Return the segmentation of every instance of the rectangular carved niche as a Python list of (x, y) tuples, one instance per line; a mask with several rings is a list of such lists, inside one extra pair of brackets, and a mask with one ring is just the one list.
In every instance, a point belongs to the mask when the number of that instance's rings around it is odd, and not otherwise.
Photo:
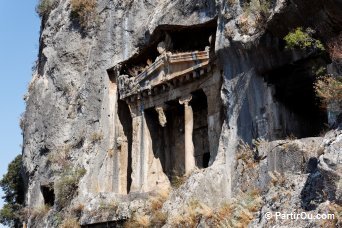
[(132, 119), (129, 107), (128, 107), (127, 103), (119, 99), (119, 96), (117, 88), (115, 71), (109, 69), (108, 73), (110, 81), (109, 90), (109, 105), (110, 131), (109, 130), (110, 138), (110, 148), (111, 157), (113, 165), (112, 186), (113, 191), (117, 193), (124, 194), (129, 193), (132, 180), (131, 181), (132, 168), (131, 164), (132, 160)]

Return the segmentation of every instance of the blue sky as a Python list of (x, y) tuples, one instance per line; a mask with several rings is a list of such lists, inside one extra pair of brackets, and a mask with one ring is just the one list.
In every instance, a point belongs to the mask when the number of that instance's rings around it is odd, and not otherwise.
[[(21, 153), (22, 136), (19, 126), (20, 115), (25, 111), (25, 104), (23, 100), (23, 96), (26, 92), (27, 86), (31, 78), (31, 69), (37, 57), (40, 21), (34, 10), (37, 0), (24, 0), (19, 2), (11, 0), (0, 0), (0, 177), (6, 172), (8, 164), (15, 156)], [(0, 208), (3, 204), (1, 199)]]

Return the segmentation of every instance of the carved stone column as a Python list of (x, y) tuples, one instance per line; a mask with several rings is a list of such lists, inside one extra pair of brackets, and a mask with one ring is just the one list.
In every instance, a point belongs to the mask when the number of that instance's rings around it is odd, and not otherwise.
[(189, 174), (195, 167), (195, 166), (194, 148), (192, 134), (193, 136), (193, 112), (192, 108), (189, 104), (190, 100), (191, 101), (192, 97), (190, 94), (189, 96), (181, 98), (179, 101), (180, 104), (184, 104), (184, 112), (185, 132), (185, 174)]
[(142, 135), (143, 133), (141, 129), (142, 127), (142, 120), (141, 116), (135, 116), (132, 118), (133, 132), (134, 132), (132, 140), (132, 159), (131, 163), (132, 169), (131, 177), (132, 181), (130, 189), (130, 192), (139, 192), (141, 189), (141, 159), (141, 152), (143, 144), (141, 141)]

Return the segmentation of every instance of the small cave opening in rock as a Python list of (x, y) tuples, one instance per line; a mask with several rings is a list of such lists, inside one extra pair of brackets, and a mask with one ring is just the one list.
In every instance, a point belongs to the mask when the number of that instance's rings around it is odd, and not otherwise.
[(129, 193), (132, 181), (132, 176), (131, 178), (132, 172), (132, 146), (133, 134), (132, 119), (129, 108), (126, 102), (122, 101), (123, 100), (118, 100), (118, 112), (119, 120), (122, 126), (124, 135), (127, 141), (127, 165), (126, 170), (127, 174), (127, 183), (126, 187), (127, 193)]
[(55, 195), (53, 187), (53, 184), (48, 184), (50, 185), (41, 185), (40, 189), (44, 199), (44, 204), (51, 206), (55, 205), (54, 204), (55, 199)]
[(216, 23), (212, 23), (210, 24), (206, 24), (202, 26), (196, 26), (178, 27), (180, 28), (174, 27), (170, 27), (169, 29), (165, 29), (166, 33), (169, 38), (171, 42), (166, 48), (167, 51), (176, 52), (174, 53), (180, 52), (203, 51), (207, 47), (214, 45), (215, 40), (216, 27)]
[(120, 75), (128, 75), (132, 77), (136, 76), (142, 72), (146, 68), (153, 63), (160, 54), (157, 49), (158, 45), (163, 41), (165, 45), (165, 51), (174, 53), (198, 51), (204, 51), (207, 46), (214, 50), (215, 39), (217, 24), (217, 18), (204, 23), (189, 26), (179, 25), (159, 25), (151, 35), (146, 34), (149, 43), (142, 48), (139, 52), (127, 60), (121, 63)]
[[(316, 79), (315, 70), (318, 66), (326, 65), (325, 60), (319, 57), (317, 58), (310, 58), (298, 61), (284, 66), (274, 70), (266, 76), (266, 81), (275, 87), (275, 92), (274, 96), (276, 100), (284, 106), (289, 113), (279, 118), (282, 119), (282, 132), (280, 137), (293, 136), (298, 138), (318, 136), (327, 127), (327, 118), (326, 109), (322, 107), (320, 100), (317, 97), (315, 92), (314, 85)], [(287, 115), (289, 116), (287, 118), (283, 117)]]
[(50, 151), (45, 145), (44, 147), (40, 148), (39, 153), (41, 156), (47, 155)]
[(192, 93), (192, 99), (190, 103), (193, 110), (193, 119), (194, 123), (193, 132), (193, 140), (195, 156), (196, 166), (200, 168), (207, 168), (209, 163), (210, 157), (209, 145), (208, 134), (208, 121), (207, 123), (208, 109), (207, 98), (203, 90), (198, 90)]

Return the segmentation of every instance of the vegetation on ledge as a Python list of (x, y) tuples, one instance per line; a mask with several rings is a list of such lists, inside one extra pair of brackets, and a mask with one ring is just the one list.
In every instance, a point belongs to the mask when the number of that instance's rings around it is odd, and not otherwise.
[(325, 105), (330, 104), (330, 108), (339, 110), (339, 107), (333, 107), (336, 106), (341, 105), (342, 101), (342, 76), (335, 77), (329, 76), (323, 76), (325, 77), (321, 77), (316, 81), (315, 86), (315, 88), (317, 96), (321, 98), (323, 101)]
[(79, 22), (79, 23), (82, 28), (86, 28), (91, 25), (90, 24), (96, 20), (96, 0), (71, 0), (71, 17)]
[(39, 0), (38, 5), (36, 7), (36, 11), (39, 16), (42, 17), (49, 15), (49, 14), (56, 6), (58, 2), (55, 0)]
[(320, 40), (315, 39), (311, 36), (313, 35), (315, 31), (309, 28), (306, 29), (306, 31), (303, 31), (303, 28), (299, 27), (293, 31), (287, 34), (284, 38), (286, 42), (286, 48), (290, 48), (291, 49), (296, 48), (314, 50), (324, 51), (325, 50), (323, 45)]

